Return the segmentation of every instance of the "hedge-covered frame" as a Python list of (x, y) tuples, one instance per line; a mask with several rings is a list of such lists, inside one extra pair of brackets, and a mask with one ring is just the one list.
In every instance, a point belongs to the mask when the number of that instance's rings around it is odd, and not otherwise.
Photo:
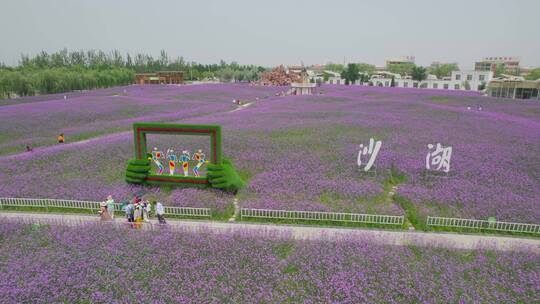
[[(134, 132), (135, 154), (135, 158), (141, 160), (146, 159), (147, 152), (146, 139), (146, 134), (166, 134), (181, 135), (210, 136), (211, 141), (210, 148), (210, 162), (214, 164), (221, 164), (222, 158), (222, 150), (221, 127), (218, 125), (203, 125), (181, 124), (159, 123), (142, 123), (140, 122), (133, 125)], [(207, 177), (183, 176), (179, 175), (177, 176), (149, 174), (146, 180), (148, 184), (176, 184), (180, 183), (209, 184)]]

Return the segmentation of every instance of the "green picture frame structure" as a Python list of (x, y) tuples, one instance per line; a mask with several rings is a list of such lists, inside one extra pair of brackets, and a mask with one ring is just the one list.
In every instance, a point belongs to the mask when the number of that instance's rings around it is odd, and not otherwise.
[[(210, 158), (209, 162), (213, 164), (222, 164), (222, 149), (221, 126), (217, 125), (174, 124), (165, 123), (139, 122), (133, 124), (134, 136), (134, 150), (136, 159), (143, 160), (147, 158), (146, 134), (153, 134), (180, 135), (205, 136), (210, 136)], [(188, 184), (209, 184), (207, 177), (201, 177), (163, 174), (164, 175), (150, 174), (146, 179), (146, 183), (155, 185), (170, 184), (178, 185), (183, 183)]]

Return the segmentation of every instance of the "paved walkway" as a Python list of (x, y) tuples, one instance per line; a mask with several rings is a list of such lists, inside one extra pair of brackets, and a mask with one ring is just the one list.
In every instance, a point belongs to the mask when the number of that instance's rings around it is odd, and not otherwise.
[[(511, 251), (540, 252), (540, 239), (510, 237), (502, 236), (476, 235), (449, 233), (431, 233), (411, 231), (400, 231), (352, 228), (341, 228), (309, 226), (276, 225), (239, 222), (190, 221), (185, 220), (168, 220), (167, 228), (172, 229), (187, 230), (192, 232), (209, 231), (217, 233), (224, 233), (247, 232), (258, 233), (264, 236), (283, 236), (301, 240), (332, 240), (356, 238), (367, 239), (371, 242), (388, 245), (411, 245), (463, 249), (486, 248), (505, 251)], [(73, 226), (88, 223), (99, 223), (99, 216), (63, 214), (4, 212), (0, 212), (0, 220), (7, 219), (22, 221), (30, 223), (36, 222), (45, 223), (56, 223)], [(145, 225), (146, 229), (162, 228), (165, 226), (159, 225), (155, 220)], [(126, 224), (124, 218), (116, 218), (115, 224), (121, 225)]]

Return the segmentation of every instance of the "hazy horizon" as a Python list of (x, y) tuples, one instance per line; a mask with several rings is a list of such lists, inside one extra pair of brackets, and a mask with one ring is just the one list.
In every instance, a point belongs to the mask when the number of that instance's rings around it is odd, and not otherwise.
[(157, 57), (161, 49), (166, 50), (170, 58), (181, 56), (186, 60), (204, 63), (216, 63), (221, 60), (266, 66), (301, 64), (316, 64), (352, 62), (365, 62), (379, 66), (384, 65), (385, 59), (409, 55), (415, 56), (417, 64), (426, 66), (434, 61), (458, 63), (461, 69), (472, 69), (474, 62), (488, 56), (519, 56), (522, 66), (540, 66), (540, 41), (538, 37), (540, 1), (524, 0), (518, 3), (506, 1), (463, 1), (388, 1), (381, 3), (362, 1), (258, 1), (244, 0), (225, 2), (210, 0), (203, 3), (192, 1), (157, 1), (150, 4), (142, 0), (108, 2), (103, 0), (85, 1), (54, 0), (48, 1), (4, 1), (0, 11), (0, 35), (3, 41), (0, 51), (0, 61), (8, 65), (17, 65), (21, 54), (34, 55), (44, 50), (50, 53), (66, 48), (70, 50), (118, 50), (124, 54), (148, 53)]

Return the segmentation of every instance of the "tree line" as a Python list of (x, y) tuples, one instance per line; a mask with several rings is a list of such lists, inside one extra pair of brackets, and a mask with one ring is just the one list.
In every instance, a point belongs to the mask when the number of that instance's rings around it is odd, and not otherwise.
[[(362, 63), (362, 64), (349, 63), (347, 66), (342, 69), (340, 73), (342, 78), (345, 79), (345, 83), (346, 85), (354, 83), (358, 80), (364, 83), (369, 81), (371, 75), (375, 70), (375, 66), (370, 66), (367, 64)], [(420, 66), (412, 65), (410, 69), (406, 72), (398, 73), (394, 71), (390, 71), (393, 73), (406, 75), (410, 75), (412, 79), (418, 81), (422, 81), (426, 79), (428, 74), (430, 70)], [(395, 80), (392, 75), (391, 84), (392, 88), (395, 84)], [(451, 74), (451, 71), (447, 72)]]
[(251, 65), (241, 65), (235, 62), (227, 63), (223, 60), (218, 64), (203, 64), (192, 61), (188, 62), (182, 57), (171, 59), (163, 49), (157, 59), (151, 55), (139, 53), (133, 56), (128, 53), (124, 56), (117, 50), (110, 52), (92, 50), (86, 51), (70, 51), (65, 49), (51, 54), (44, 51), (34, 56), (22, 55), (18, 65), (14, 67), (10, 67), (0, 64), (0, 98), (9, 98), (15, 96), (28, 96), (40, 94), (58, 93), (70, 91), (91, 89), (132, 84), (136, 73), (150, 73), (160, 71), (184, 71), (184, 80), (218, 79), (222, 81), (253, 81), (258, 79), (261, 72), (265, 70), (263, 67)]
[[(331, 63), (325, 64), (325, 70), (348, 74), (351, 68), (355, 71), (369, 75), (373, 74), (376, 70), (376, 66), (366, 63), (354, 63), (346, 65)], [(440, 80), (444, 77), (450, 76), (452, 71), (459, 71), (459, 66), (455, 63), (435, 63), (425, 69), (424, 67), (426, 73), (436, 75)], [(385, 70), (392, 73), (399, 74), (403, 76), (407, 75), (412, 76), (414, 71), (417, 72), (420, 67), (415, 65), (414, 63), (398, 63), (400, 64), (391, 63), (386, 65)]]

